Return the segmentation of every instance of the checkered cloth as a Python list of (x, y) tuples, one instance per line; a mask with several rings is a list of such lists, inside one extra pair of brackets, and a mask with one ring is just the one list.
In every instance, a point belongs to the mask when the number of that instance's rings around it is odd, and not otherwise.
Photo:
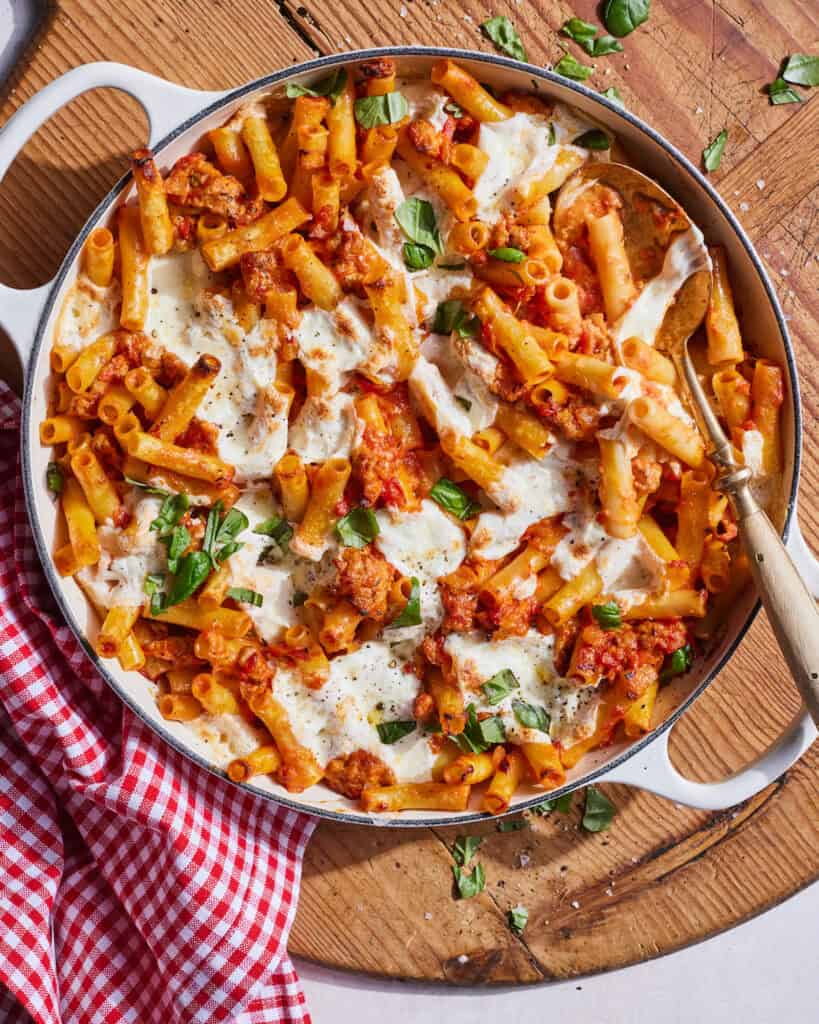
[(26, 520), (18, 461), (20, 401), (0, 382), (0, 578), (0, 1021), (7, 1024), (33, 1020), (38, 1024), (146, 1024), (310, 1022), (299, 983), (285, 947), (294, 914), (304, 848), (314, 826), (313, 820), (263, 801), (209, 775), (168, 747), (112, 694), (62, 620), (45, 583)]

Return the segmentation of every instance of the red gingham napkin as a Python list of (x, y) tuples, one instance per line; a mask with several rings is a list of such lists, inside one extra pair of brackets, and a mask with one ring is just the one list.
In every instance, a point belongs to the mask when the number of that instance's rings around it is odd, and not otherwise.
[(0, 381), (0, 1022), (14, 1024), (32, 1019), (38, 1024), (145, 1024), (310, 1022), (299, 983), (285, 949), (299, 886), (302, 856), (315, 821), (264, 801), (216, 779), (169, 748), (116, 698), (62, 621), (43, 576), (26, 519), (18, 460), (20, 404)]

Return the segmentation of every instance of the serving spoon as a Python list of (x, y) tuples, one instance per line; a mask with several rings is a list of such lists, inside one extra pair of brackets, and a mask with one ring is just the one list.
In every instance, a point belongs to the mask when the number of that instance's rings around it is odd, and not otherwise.
[[(727, 496), (736, 514), (738, 532), (759, 594), (781, 650), (809, 713), (819, 728), (819, 610), (769, 517), (750, 490), (751, 469), (738, 463), (732, 446), (703, 388), (688, 350), (688, 340), (704, 319), (710, 299), (711, 261), (702, 235), (677, 202), (652, 180), (629, 166), (611, 162), (597, 162), (584, 166), (566, 183), (555, 206), (555, 231), (569, 235), (580, 228), (579, 220), (572, 222), (571, 207), (582, 191), (599, 184), (615, 190), (623, 201), (621, 212), (630, 264), (637, 267), (643, 280), (660, 274), (673, 284), (680, 282), (675, 295), (664, 308), (662, 298), (644, 303), (643, 315), (657, 320), (657, 346), (673, 358), (678, 374), (687, 386), (687, 396), (709, 450), (707, 456), (718, 472), (712, 485)], [(628, 311), (614, 327), (615, 342), (622, 342), (631, 334)], [(657, 244), (659, 234), (667, 236), (665, 250)]]

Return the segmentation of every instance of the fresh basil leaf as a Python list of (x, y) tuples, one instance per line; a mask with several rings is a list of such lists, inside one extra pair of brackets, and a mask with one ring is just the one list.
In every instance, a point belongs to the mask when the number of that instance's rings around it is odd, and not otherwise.
[(480, 26), (482, 31), (495, 45), (499, 51), (514, 59), (521, 61), (527, 61), (527, 56), (521, 40), (509, 17), (502, 15), (487, 20)]
[(293, 591), (292, 604), (293, 607), (298, 607), (303, 606), (309, 595), (306, 592), (299, 590)]
[(150, 484), (127, 476), (124, 476), (124, 481), (129, 484), (143, 490), (148, 494), (160, 497), (166, 498), (169, 496), (169, 492), (163, 489), (154, 486)]
[(448, 264), (439, 263), (437, 267), (439, 270), (443, 270), (456, 271), (461, 270), (465, 268), (466, 264), (464, 261), (460, 263)]
[(621, 38), (629, 34), (642, 24), (648, 19), (650, 11), (650, 0), (607, 0), (603, 9), (603, 20), (608, 31), (614, 35)]
[(166, 606), (165, 602), (166, 596), (164, 593), (156, 592), (151, 595), (150, 608), (150, 613), (155, 616), (162, 613)]
[(693, 651), (690, 645), (685, 645), (669, 655), (662, 670), (659, 675), (659, 683), (665, 683), (677, 676), (685, 673), (691, 667), (693, 660)]
[(355, 119), (360, 126), (367, 129), (380, 125), (394, 124), (409, 115), (409, 105), (402, 93), (396, 91), (378, 96), (367, 96), (356, 100), (354, 104)]
[(238, 509), (234, 507), (227, 513), (218, 530), (215, 539), (216, 544), (222, 544), (235, 539), (239, 533), (246, 529), (249, 525), (249, 521), (246, 515)]
[(462, 301), (458, 299), (450, 299), (437, 304), (431, 332), (444, 335), (450, 334), (467, 315)]
[(507, 918), (510, 929), (514, 934), (518, 935), (522, 934), (528, 922), (529, 913), (526, 907), (519, 904), (510, 909), (507, 914)]
[(513, 672), (509, 669), (503, 669), (482, 684), (481, 688), (488, 704), (493, 705), (501, 702), (514, 690), (519, 688), (519, 683)]
[(146, 595), (151, 596), (157, 594), (164, 585), (165, 577), (164, 573), (157, 573), (155, 574), (148, 574), (145, 579), (143, 586), (143, 591)]
[(50, 462), (47, 467), (46, 474), (46, 481), (48, 490), (57, 495), (61, 494), (64, 484), (64, 479), (61, 467), (55, 462)]
[(428, 247), (438, 254), (443, 254), (443, 247), (438, 229), (434, 208), (430, 202), (416, 197), (411, 197), (399, 205), (394, 214), (396, 220), (409, 241)]
[(429, 496), (434, 500), (446, 511), (463, 521), (473, 517), (481, 511), (480, 505), (474, 501), (457, 485), (446, 478), (441, 478), (431, 489)]
[(565, 22), (560, 30), (560, 34), (566, 36), (579, 44), (593, 40), (596, 35), (598, 30), (596, 25), (584, 21), (576, 16)]
[(601, 35), (587, 44), (581, 44), (588, 54), (593, 57), (599, 57), (623, 51), (623, 46), (617, 39), (610, 35)]
[(781, 76), (786, 82), (811, 87), (819, 86), (819, 56), (803, 54), (794, 54), (789, 56), (786, 63)]
[(612, 86), (603, 91), (599, 94), (622, 107), (626, 107), (621, 94), (617, 88)]
[(591, 785), (586, 788), (584, 813), (581, 824), (586, 831), (593, 832), (609, 830), (615, 811), (615, 807), (595, 786)]
[(524, 727), (537, 730), (548, 733), (550, 726), (550, 715), (544, 707), (535, 705), (521, 700), (514, 700), (512, 706), (516, 718)]
[(459, 336), (465, 338), (475, 337), (480, 329), (481, 323), (476, 315), (472, 315), (461, 321), (457, 326), (456, 330)]
[[(252, 532), (259, 535), (268, 536), (274, 541), (274, 546), (278, 549), (279, 559), (289, 552), (289, 543), (294, 533), (293, 529), (285, 519), (274, 515), (253, 528)], [(262, 553), (263, 557), (271, 548), (265, 548)]]
[(324, 96), (330, 99), (333, 105), (347, 85), (347, 70), (342, 68), (336, 70), (329, 76), (321, 80), (311, 87), (292, 83), (288, 83), (285, 89), (287, 98), (293, 99), (304, 95), (316, 97)]
[(161, 539), (169, 535), (189, 508), (189, 498), (184, 492), (179, 494), (169, 494), (164, 500), (157, 517), (150, 525), (150, 530), (159, 533)]
[(164, 607), (170, 607), (179, 603), (191, 596), (206, 579), (212, 568), (211, 558), (203, 551), (199, 550), (191, 553), (181, 559), (178, 571), (173, 580), (165, 602)]
[(455, 401), (463, 408), (468, 412), (471, 411), (472, 405), (473, 403), (468, 399), (462, 396), (454, 395)]
[(431, 266), (435, 257), (435, 252), (428, 246), (420, 244), (407, 242), (403, 246), (403, 258), (406, 267), (411, 270), (424, 270)]
[(553, 811), (566, 814), (570, 812), (572, 803), (573, 793), (567, 793), (558, 798), (549, 799), (545, 800), (531, 808), (531, 813), (537, 816), (546, 816)]
[(221, 564), (225, 561), (232, 555), (244, 547), (244, 543), (234, 541), (225, 545), (215, 554), (215, 561)]
[(498, 822), (497, 829), (498, 832), (503, 833), (518, 831), (522, 830), (528, 827), (528, 824), (524, 818), (514, 818), (512, 819), (506, 819)]
[(728, 136), (728, 130), (723, 128), (714, 139), (704, 150), (702, 155), (704, 166), (707, 172), (712, 172), (719, 168)]
[(464, 117), (464, 110), (456, 103), (450, 99), (444, 105), (444, 112), (456, 119), (460, 119)]
[(474, 868), (471, 873), (465, 872), (463, 868), (457, 866), (453, 866), (453, 872), (456, 886), (459, 894), (459, 898), (464, 899), (471, 898), (479, 894), (485, 887), (485, 872), (482, 864), (477, 864)]
[(573, 140), (573, 145), (592, 150), (600, 151), (609, 149), (611, 143), (608, 135), (603, 131), (599, 129), (591, 129), (581, 134)]
[(777, 77), (773, 82), (768, 85), (768, 92), (771, 105), (780, 105), (794, 103), (801, 103), (802, 99), (798, 93), (788, 85), (788, 84), (782, 77)]
[(504, 743), (506, 739), (506, 734), (503, 719), (499, 716), (492, 716), (478, 721), (478, 728), (483, 742), (489, 746)]
[(420, 595), (420, 583), (417, 577), (411, 577), (411, 588), (409, 597), (407, 603), (402, 611), (399, 615), (387, 628), (396, 628), (419, 625), (422, 621)]
[(467, 709), (467, 722), (463, 732), (449, 737), (462, 751), (474, 753), (482, 753), (494, 745), (505, 742), (506, 737), (502, 719), (498, 716), (493, 716), (482, 720), (478, 719), (475, 704), (470, 704)]
[(462, 867), (467, 865), (479, 848), (483, 840), (481, 836), (461, 836), (456, 837), (452, 850), (452, 856), (457, 865)]
[(551, 68), (554, 72), (570, 79), (582, 82), (589, 78), (594, 72), (594, 67), (590, 67), (579, 62), (571, 55), (567, 53)]
[(360, 549), (364, 547), (379, 535), (380, 529), (375, 515), (370, 508), (358, 507), (353, 509), (336, 523), (336, 532), (342, 543), (346, 546)]
[(190, 545), (191, 543), (191, 535), (185, 526), (176, 526), (170, 535), (167, 552), (167, 558), (168, 568), (171, 573), (176, 573), (178, 569), (178, 562)]
[(526, 257), (524, 252), (516, 248), (508, 247), (502, 247), (494, 249), (488, 250), (488, 255), (493, 258), (497, 259), (504, 262), (517, 264), (523, 262)]
[(555, 145), (557, 141), (556, 129), (554, 123), (550, 122), (549, 126), (548, 139), (548, 145), (551, 146)]
[(622, 617), (619, 605), (615, 601), (610, 601), (605, 604), (592, 606), (592, 615), (601, 627), (606, 630), (618, 629), (622, 624)]
[(401, 739), (415, 731), (417, 723), (413, 720), (395, 721), (381, 723), (377, 725), (377, 732), (382, 743), (389, 745), (396, 743)]
[(202, 550), (213, 559), (213, 547), (219, 527), (220, 519), (223, 509), (223, 503), (220, 498), (209, 511), (202, 543)]
[(597, 37), (597, 26), (575, 17), (565, 23), (561, 30), (561, 34), (570, 38), (583, 48), (585, 52), (594, 57), (601, 56), (616, 52), (621, 52), (623, 48), (622, 44), (611, 35), (604, 35)]
[(227, 596), (232, 599), (240, 603), (249, 604), (256, 607), (261, 607), (263, 604), (263, 595), (251, 589), (242, 587), (229, 587), (227, 591)]

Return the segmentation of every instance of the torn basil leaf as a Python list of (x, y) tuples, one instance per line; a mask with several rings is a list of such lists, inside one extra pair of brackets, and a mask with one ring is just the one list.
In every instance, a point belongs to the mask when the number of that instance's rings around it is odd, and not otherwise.
[(524, 727), (548, 733), (550, 726), (550, 716), (546, 709), (521, 700), (514, 700), (512, 706), (513, 711), (517, 719)]
[(659, 683), (665, 683), (676, 676), (683, 674), (690, 668), (693, 661), (693, 651), (690, 645), (685, 645), (669, 655), (662, 670), (659, 675)]
[(515, 935), (522, 935), (528, 921), (529, 913), (526, 907), (519, 904), (508, 911), (507, 918), (510, 929)]
[(792, 54), (788, 58), (781, 76), (786, 82), (811, 87), (819, 86), (819, 56), (803, 54)]
[(519, 263), (524, 261), (525, 257), (525, 253), (516, 248), (510, 247), (501, 247), (494, 249), (488, 250), (488, 255), (493, 258), (497, 259), (504, 262), (513, 263)]
[(595, 786), (591, 785), (586, 788), (584, 813), (581, 824), (586, 831), (593, 832), (609, 830), (615, 811), (615, 807)]
[(178, 569), (178, 564), (179, 560), (191, 544), (192, 537), (186, 527), (182, 526), (175, 526), (170, 535), (167, 547), (167, 560), (168, 568), (171, 573), (176, 573)]
[(590, 77), (594, 72), (594, 67), (590, 67), (579, 62), (570, 54), (566, 53), (552, 68), (555, 73), (576, 81), (584, 81)]
[(411, 197), (400, 204), (394, 214), (396, 220), (408, 240), (432, 250), (437, 254), (443, 254), (443, 247), (438, 229), (434, 208), (430, 202), (416, 197)]
[(148, 494), (164, 498), (169, 497), (169, 492), (163, 489), (154, 486), (148, 483), (132, 478), (128, 476), (124, 476), (124, 481), (129, 484), (143, 490)]
[(61, 494), (64, 486), (64, 480), (61, 467), (55, 462), (50, 462), (47, 467), (46, 474), (46, 481), (48, 490), (57, 495)]
[(367, 96), (356, 100), (354, 106), (355, 119), (362, 128), (368, 129), (381, 125), (393, 124), (409, 116), (409, 105), (402, 93), (395, 91), (378, 96)]
[(581, 134), (573, 140), (573, 145), (591, 150), (599, 151), (608, 150), (611, 144), (609, 136), (603, 131), (599, 129), (591, 129)]
[(567, 793), (558, 798), (549, 799), (545, 800), (531, 808), (531, 813), (537, 816), (546, 816), (553, 811), (566, 814), (570, 812), (572, 803), (573, 793)]
[(481, 836), (468, 836), (458, 835), (455, 840), (451, 853), (456, 864), (463, 867), (467, 865), (479, 848), (483, 840)]
[(714, 139), (704, 150), (702, 156), (704, 166), (707, 172), (712, 172), (719, 168), (728, 137), (728, 133), (727, 129), (722, 129)]
[(767, 86), (771, 105), (781, 105), (793, 103), (802, 103), (802, 98), (783, 78), (779, 77)]
[(310, 87), (292, 83), (288, 83), (285, 89), (287, 98), (292, 99), (305, 95), (315, 97), (323, 96), (328, 98), (334, 106), (336, 101), (347, 85), (347, 70), (342, 68), (336, 70), (330, 75)]
[(612, 35), (621, 38), (631, 33), (648, 19), (650, 11), (650, 0), (607, 0), (603, 9), (603, 20), (606, 27)]
[(256, 607), (261, 607), (263, 603), (263, 595), (251, 589), (242, 587), (229, 587), (227, 591), (227, 596), (232, 599), (240, 603), (249, 604)]
[(619, 605), (615, 601), (610, 601), (605, 604), (592, 606), (592, 615), (601, 627), (606, 630), (618, 629), (622, 624), (622, 617)]
[(434, 500), (446, 511), (463, 521), (473, 517), (481, 511), (480, 505), (474, 501), (456, 484), (446, 478), (441, 478), (432, 488), (429, 496)]
[(406, 242), (408, 243), (404, 243), (402, 252), (405, 265), (409, 270), (424, 270), (431, 266), (435, 257), (435, 253), (432, 248), (421, 244)]
[(459, 898), (463, 899), (472, 898), (485, 889), (485, 872), (483, 867), (480, 863), (475, 865), (471, 873), (467, 873), (464, 869), (458, 866), (453, 866), (453, 873), (457, 889), (459, 894)]
[(422, 621), (420, 595), (420, 583), (417, 577), (411, 577), (411, 588), (409, 597), (405, 606), (399, 616), (386, 628), (396, 628), (419, 625)]
[(359, 549), (364, 547), (378, 536), (380, 529), (374, 512), (370, 508), (358, 507), (353, 509), (336, 523), (336, 532), (343, 545)]
[(404, 721), (398, 721), (384, 722), (377, 725), (377, 732), (382, 743), (391, 745), (415, 731), (417, 723), (413, 720), (406, 720)]
[(277, 560), (287, 554), (289, 550), (289, 543), (293, 535), (293, 529), (287, 521), (281, 517), (274, 515), (253, 528), (253, 533), (270, 537), (274, 544), (262, 551), (262, 557), (265, 562), (273, 558), (266, 558), (268, 551), (272, 556), (271, 547), (276, 547), (278, 554)]
[(625, 108), (625, 104), (621, 94), (617, 88), (612, 86), (602, 91), (600, 95)]
[(499, 51), (514, 59), (521, 61), (527, 61), (527, 56), (521, 40), (513, 24), (507, 16), (501, 15), (487, 20), (480, 26), (482, 31), (494, 44)]
[(191, 553), (182, 558), (179, 564), (178, 571), (174, 577), (164, 603), (165, 608), (178, 604), (190, 597), (206, 579), (210, 572), (212, 566), (210, 557), (202, 550)]
[(513, 672), (509, 669), (503, 669), (482, 684), (481, 688), (488, 704), (493, 705), (501, 702), (514, 690), (519, 688), (519, 683)]

